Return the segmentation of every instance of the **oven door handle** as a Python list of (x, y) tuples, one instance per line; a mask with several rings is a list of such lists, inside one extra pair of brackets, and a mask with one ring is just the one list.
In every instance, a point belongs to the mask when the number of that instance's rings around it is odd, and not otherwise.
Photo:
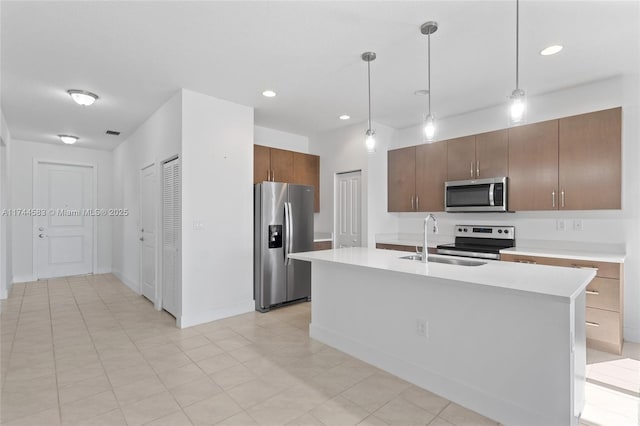
[(491, 183), (489, 187), (489, 206), (493, 206), (495, 205), (494, 198), (494, 192), (495, 184)]

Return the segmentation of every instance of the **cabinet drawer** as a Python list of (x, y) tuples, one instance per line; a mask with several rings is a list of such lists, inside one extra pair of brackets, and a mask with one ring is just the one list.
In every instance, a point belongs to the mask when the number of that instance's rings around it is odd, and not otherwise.
[(585, 268), (594, 268), (598, 270), (595, 276), (616, 279), (620, 279), (620, 264), (616, 263), (592, 261), (583, 260), (567, 259), (550, 258), (551, 263), (548, 264), (559, 266)]
[(616, 279), (620, 279), (620, 264), (616, 263), (592, 261), (546, 257), (508, 254), (502, 254), (500, 260), (525, 263), (532, 263), (546, 265), (567, 267), (590, 268), (598, 269), (596, 275), (600, 277)]
[(588, 307), (586, 310), (586, 335), (587, 339), (594, 340), (619, 345), (621, 341), (621, 334), (620, 313)]
[(597, 277), (595, 277), (587, 287), (586, 306), (592, 308), (598, 308), (617, 312), (621, 312), (620, 299), (620, 281), (612, 279)]

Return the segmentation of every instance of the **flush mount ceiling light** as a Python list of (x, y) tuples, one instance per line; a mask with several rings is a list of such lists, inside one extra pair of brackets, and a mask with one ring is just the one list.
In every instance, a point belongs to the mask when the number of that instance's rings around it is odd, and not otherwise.
[(431, 98), (430, 75), (430, 67), (431, 63), (430, 56), (430, 36), (438, 30), (438, 24), (434, 21), (428, 21), (421, 26), (421, 32), (423, 35), (427, 35), (428, 43), (428, 53), (427, 57), (428, 61), (428, 84), (427, 88), (428, 104), (428, 112), (425, 117), (424, 128), (424, 135), (425, 141), (430, 142), (435, 139), (436, 127), (435, 118), (431, 111)]
[(341, 120), (349, 120), (351, 117), (350, 116), (345, 114), (346, 115), (340, 115), (338, 118)]
[(558, 53), (563, 49), (563, 45), (552, 45), (545, 48), (540, 51), (540, 55), (544, 56), (548, 56), (553, 55)]
[(93, 104), (99, 97), (95, 94), (84, 90), (78, 90), (73, 89), (66, 91), (76, 103), (82, 106), (89, 106)]
[(262, 94), (263, 96), (271, 98), (276, 96), (276, 92), (271, 90), (266, 90), (262, 92)]
[(79, 140), (79, 137), (71, 135), (66, 135), (62, 134), (58, 136), (64, 144), (73, 144)]
[(371, 86), (370, 67), (370, 63), (376, 59), (376, 52), (364, 52), (361, 56), (363, 61), (367, 62), (368, 88), (368, 128), (365, 134), (365, 143), (367, 152), (371, 153), (375, 153), (375, 131), (371, 125)]
[(526, 102), (525, 93), (519, 86), (519, 0), (516, 0), (516, 75), (515, 77), (516, 87), (509, 98), (509, 125), (516, 125), (524, 123), (526, 110)]

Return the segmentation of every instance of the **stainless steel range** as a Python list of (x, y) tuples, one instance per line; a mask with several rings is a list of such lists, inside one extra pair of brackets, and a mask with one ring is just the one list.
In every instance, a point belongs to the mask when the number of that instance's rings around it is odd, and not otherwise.
[(490, 259), (500, 259), (499, 250), (515, 246), (515, 227), (511, 226), (462, 225), (456, 225), (454, 233), (455, 238), (455, 242), (451, 244), (437, 245), (437, 254)]

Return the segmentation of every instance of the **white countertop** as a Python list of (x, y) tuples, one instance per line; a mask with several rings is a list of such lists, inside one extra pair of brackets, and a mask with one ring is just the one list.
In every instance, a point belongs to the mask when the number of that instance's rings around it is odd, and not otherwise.
[[(525, 292), (562, 299), (568, 301), (578, 296), (586, 287), (595, 275), (595, 269), (564, 268), (551, 266), (494, 261), (487, 260), (485, 265), (477, 266), (460, 266), (430, 262), (426, 264), (421, 262), (402, 259), (403, 252), (356, 247), (310, 252), (294, 253), (289, 255), (292, 259), (304, 260), (313, 262), (336, 263), (436, 278)], [(435, 257), (449, 257), (435, 255)]]
[[(375, 239), (376, 243), (383, 244), (387, 244), (412, 246), (422, 246), (423, 242), (423, 234), (399, 233), (395, 233), (393, 234), (376, 234)], [(445, 235), (442, 236), (438, 234), (429, 234), (428, 241), (428, 246), (434, 248), (438, 245), (443, 244), (448, 244), (453, 242), (453, 237)]]
[(569, 249), (530, 247), (525, 247), (517, 246), (510, 248), (501, 250), (500, 254), (508, 254), (534, 256), (556, 258), (606, 262), (617, 263), (624, 263), (626, 255), (623, 253), (615, 252)]

